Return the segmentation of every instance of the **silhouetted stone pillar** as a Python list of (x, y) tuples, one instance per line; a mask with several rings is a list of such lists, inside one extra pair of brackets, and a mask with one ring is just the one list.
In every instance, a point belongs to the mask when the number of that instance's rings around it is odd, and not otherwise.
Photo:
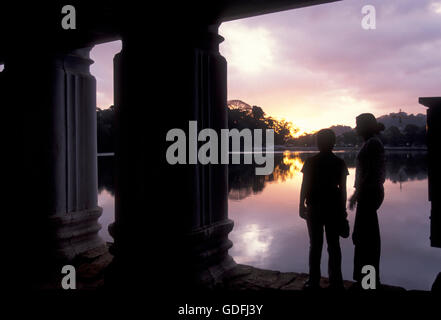
[(14, 221), (17, 225), (9, 225), (8, 228), (16, 229), (21, 246), (23, 259), (49, 271), (56, 261), (70, 261), (79, 254), (103, 244), (102, 240), (97, 236), (100, 226), (97, 221), (102, 210), (97, 204), (97, 162), (96, 119), (96, 81), (89, 71), (89, 65), (94, 62), (89, 58), (90, 48), (79, 49), (66, 53), (56, 53), (42, 49), (31, 56), (25, 48), (19, 48), (8, 56), (6, 62), (7, 67), (2, 75), (7, 104), (14, 113), (14, 130), (19, 138), (21, 153), (17, 155), (15, 174), (20, 186), (15, 192), (22, 200)]
[(427, 134), (428, 158), (429, 200), (431, 203), (431, 233), (430, 238), (432, 247), (441, 247), (441, 165), (441, 124), (441, 97), (426, 97), (419, 99), (419, 103), (427, 107)]
[[(150, 287), (154, 281), (172, 282), (178, 287), (178, 283), (212, 285), (220, 279), (224, 271), (236, 265), (227, 252), (232, 245), (227, 234), (232, 230), (233, 222), (228, 219), (228, 165), (177, 164), (172, 166), (166, 162), (166, 150), (171, 143), (166, 141), (166, 134), (170, 129), (179, 128), (188, 134), (189, 121), (198, 121), (198, 131), (204, 128), (212, 128), (218, 131), (227, 127), (226, 61), (219, 53), (219, 43), (222, 39), (217, 32), (218, 25), (196, 25), (173, 31), (173, 39), (153, 34), (149, 41), (149, 46), (154, 49), (147, 51), (143, 48), (143, 43), (129, 32), (123, 33), (123, 49), (115, 58), (115, 104), (117, 108), (117, 132), (115, 197), (116, 205), (116, 220), (110, 231), (116, 240), (112, 251), (115, 255), (114, 266), (120, 266), (119, 279), (130, 283), (131, 270), (142, 270), (156, 276), (148, 278)], [(143, 279), (134, 275), (138, 284)], [(166, 289), (167, 285), (162, 283), (157, 286)]]
[[(189, 246), (191, 254), (190, 259), (198, 281), (211, 284), (221, 279), (223, 273), (235, 265), (227, 250), (232, 246), (232, 242), (228, 239), (228, 233), (233, 229), (233, 221), (228, 218), (228, 165), (212, 164), (205, 165), (197, 164), (190, 167), (192, 179), (189, 184), (194, 205), (193, 210), (188, 213), (185, 226), (186, 232), (184, 238)], [(225, 58), (219, 54), (219, 43), (224, 40), (218, 33), (218, 25), (210, 25), (207, 29), (203, 29), (196, 33), (198, 37), (193, 53), (193, 73), (190, 79), (193, 86), (191, 101), (192, 106), (189, 120), (197, 121), (198, 131), (208, 128), (215, 129), (218, 134), (220, 146), (220, 130), (228, 128), (227, 99), (227, 64)]]
[(53, 177), (53, 184), (55, 192), (54, 205), (54, 214), (50, 218), (57, 231), (59, 255), (70, 259), (81, 253), (103, 244), (97, 233), (101, 227), (97, 222), (102, 212), (102, 208), (98, 207), (97, 200), (98, 185), (97, 180), (97, 133), (96, 110), (96, 79), (90, 74), (89, 67), (93, 62), (89, 57), (90, 48), (76, 50), (62, 58), (62, 63), (56, 71), (56, 87), (59, 91), (55, 93), (54, 113), (56, 113), (54, 125), (55, 146), (59, 147), (53, 155), (54, 170)]

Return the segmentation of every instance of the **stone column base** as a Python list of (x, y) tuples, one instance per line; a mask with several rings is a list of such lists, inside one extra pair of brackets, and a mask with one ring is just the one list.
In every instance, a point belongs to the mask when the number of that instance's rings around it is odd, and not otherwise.
[(229, 219), (223, 221), (217, 222), (210, 225), (199, 228), (186, 235), (186, 242), (189, 254), (189, 258), (193, 284), (197, 286), (212, 287), (222, 282), (224, 273), (237, 265), (232, 257), (228, 254), (228, 250), (232, 247), (233, 243), (228, 238), (228, 234), (233, 228), (234, 222)]
[(101, 228), (101, 225), (97, 222), (102, 213), (102, 207), (95, 207), (97, 208), (80, 211), (58, 214), (50, 217), (50, 223), (53, 228), (55, 236), (55, 258), (58, 260), (68, 261), (85, 252), (103, 245), (104, 241), (98, 236), (98, 232)]

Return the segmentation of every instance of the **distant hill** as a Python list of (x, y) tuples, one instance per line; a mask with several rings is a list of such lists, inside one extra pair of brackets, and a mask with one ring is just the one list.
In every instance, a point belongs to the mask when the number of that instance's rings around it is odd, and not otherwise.
[[(383, 123), (387, 129), (393, 126), (399, 128), (401, 132), (404, 132), (406, 125), (411, 124), (415, 125), (419, 127), (425, 127), (426, 123), (426, 115), (421, 113), (417, 114), (408, 114), (405, 112), (399, 112), (397, 113), (392, 113), (378, 117), (376, 121)], [(349, 132), (353, 130), (351, 127), (343, 125), (334, 125), (330, 127), (335, 133), (337, 137), (344, 133)]]
[[(426, 123), (426, 115), (421, 113), (415, 114), (409, 114), (400, 110), (400, 112), (383, 115), (377, 118), (378, 121), (384, 124), (386, 129), (387, 129), (393, 126), (399, 128), (401, 132), (404, 132), (406, 125), (411, 124), (415, 125), (419, 127), (425, 127)], [(227, 103), (229, 110), (239, 110), (248, 114), (252, 114), (254, 107), (239, 99), (235, 99), (233, 100), (229, 100)], [(348, 132), (350, 132), (354, 129), (349, 126), (343, 125), (334, 125), (330, 127), (335, 133), (337, 137)]]
[(329, 128), (329, 129), (333, 130), (336, 136), (339, 136), (343, 134), (343, 133), (350, 132), (354, 129), (349, 126), (341, 125), (334, 125)]
[(419, 127), (422, 127), (426, 125), (426, 115), (420, 113), (415, 115), (413, 114), (408, 114), (405, 112), (400, 112), (396, 113), (392, 113), (378, 117), (377, 120), (385, 125), (386, 129), (392, 126), (398, 127), (402, 132), (406, 126), (406, 125), (411, 124), (415, 125)]
[[(411, 124), (415, 125), (421, 128), (426, 126), (426, 115), (421, 113), (417, 114), (408, 114), (405, 112), (400, 112), (396, 113), (392, 113), (378, 117), (376, 121), (383, 123), (387, 129), (393, 126), (399, 128), (401, 132), (404, 132), (406, 125)], [(354, 129), (349, 126), (343, 125), (334, 125), (330, 127), (334, 132), (337, 137), (345, 133), (350, 132)]]

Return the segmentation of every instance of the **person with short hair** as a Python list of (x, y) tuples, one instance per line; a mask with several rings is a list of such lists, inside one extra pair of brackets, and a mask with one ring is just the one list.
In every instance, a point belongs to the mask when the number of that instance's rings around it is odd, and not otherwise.
[(329, 257), (328, 268), (330, 288), (343, 289), (343, 281), (341, 269), (341, 262), (342, 258), (339, 239), (342, 218), (346, 221), (346, 180), (349, 173), (345, 162), (332, 152), (336, 140), (335, 133), (329, 129), (321, 129), (316, 136), (317, 146), (320, 152), (306, 160), (302, 169), (303, 177), (300, 195), (299, 215), (306, 220), (310, 239), (309, 260), (309, 280), (305, 285), (305, 289), (319, 289), (321, 275), (320, 266), (324, 234), (325, 232)]

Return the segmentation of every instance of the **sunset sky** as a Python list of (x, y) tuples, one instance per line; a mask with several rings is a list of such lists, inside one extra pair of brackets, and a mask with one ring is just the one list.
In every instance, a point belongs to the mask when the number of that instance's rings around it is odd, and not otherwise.
[(97, 108), (105, 109), (113, 105), (113, 59), (116, 54), (121, 51), (122, 45), (121, 41), (115, 41), (113, 42), (105, 43), (100, 45), (96, 45), (91, 51), (90, 58), (95, 61), (91, 66), (91, 72), (95, 77), (97, 81)]
[[(315, 130), (337, 124), (355, 126), (355, 116), (363, 112), (371, 112), (377, 116), (401, 110), (411, 113), (425, 113), (425, 108), (418, 104), (418, 96), (441, 96), (441, 0), (386, 0), (346, 1), (287, 11), (224, 23), (220, 27), (219, 32), (225, 39), (220, 48), (222, 55), (228, 60), (228, 99), (240, 99), (249, 104), (261, 106), (267, 114), (279, 119), (284, 118), (300, 128), (302, 132)], [(97, 62), (92, 67), (92, 73), (97, 77), (98, 87), (97, 105), (105, 109), (113, 102), (111, 60), (121, 47), (120, 41), (94, 47), (91, 57)], [(364, 30), (361, 26), (362, 15), (361, 10), (365, 4), (375, 5), (376, 15), (376, 30)]]

